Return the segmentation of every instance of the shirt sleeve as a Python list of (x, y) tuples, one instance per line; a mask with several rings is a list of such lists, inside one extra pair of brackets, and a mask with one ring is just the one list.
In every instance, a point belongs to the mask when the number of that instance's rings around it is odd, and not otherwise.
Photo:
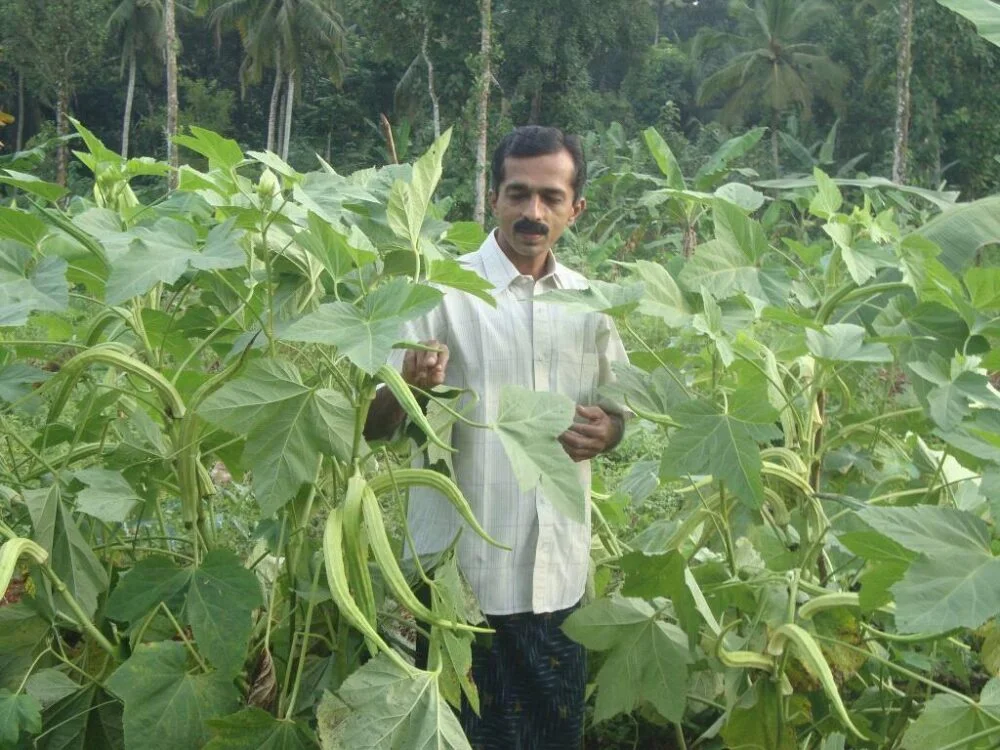
[[(597, 329), (598, 381), (598, 388), (617, 381), (613, 368), (614, 363), (629, 364), (629, 359), (623, 343), (615, 325), (610, 316), (601, 313)], [(607, 412), (621, 415), (627, 419), (632, 416), (632, 412), (621, 402), (600, 395), (597, 404)]]

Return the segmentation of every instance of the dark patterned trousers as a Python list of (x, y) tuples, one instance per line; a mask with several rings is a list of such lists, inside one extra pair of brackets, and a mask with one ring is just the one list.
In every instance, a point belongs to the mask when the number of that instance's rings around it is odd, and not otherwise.
[[(587, 677), (586, 650), (563, 633), (560, 626), (574, 608), (546, 614), (523, 613), (501, 616), (488, 616), (489, 625), (497, 632), (474, 642), (472, 650), (473, 659), (472, 676), (479, 692), (480, 712), (478, 717), (463, 697), (461, 724), (474, 750), (578, 750), (582, 747), (585, 691)], [(426, 666), (427, 643), (417, 641), (417, 666)]]

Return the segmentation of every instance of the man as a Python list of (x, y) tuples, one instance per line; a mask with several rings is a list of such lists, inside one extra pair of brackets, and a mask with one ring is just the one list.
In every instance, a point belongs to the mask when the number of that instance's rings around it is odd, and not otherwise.
[[(450, 289), (437, 309), (407, 327), (403, 337), (433, 346), (435, 351), (408, 351), (396, 361), (407, 383), (425, 389), (444, 384), (473, 391), (480, 397), (470, 419), (485, 423), (496, 418), (501, 387), (506, 384), (565, 394), (577, 404), (575, 423), (558, 440), (576, 463), (587, 495), (587, 520), (580, 524), (555, 511), (540, 489), (521, 491), (497, 434), (458, 423), (453, 430), (455, 478), (487, 532), (512, 550), (494, 548), (472, 533), (461, 534), (458, 547), (459, 563), (495, 633), (489, 646), (473, 647), (473, 677), (479, 691), (481, 716), (464, 705), (461, 723), (476, 750), (551, 750), (580, 747), (586, 674), (585, 650), (562, 633), (561, 624), (583, 597), (588, 572), (590, 543), (590, 459), (618, 444), (624, 428), (620, 408), (597, 399), (596, 388), (612, 379), (611, 362), (628, 360), (613, 324), (606, 315), (579, 312), (536, 298), (549, 290), (586, 288), (586, 279), (556, 262), (551, 248), (586, 208), (582, 193), (587, 171), (579, 139), (553, 128), (530, 126), (516, 129), (501, 141), (493, 155), (491, 204), (498, 226), (477, 252), (462, 257), (462, 262), (494, 285), (495, 309), (471, 296)], [(442, 497), (414, 490), (409, 501), (409, 523), (417, 554), (430, 554), (449, 547), (463, 526), (460, 518)], [(380, 390), (367, 424), (372, 434), (384, 434), (404, 419), (388, 388)]]

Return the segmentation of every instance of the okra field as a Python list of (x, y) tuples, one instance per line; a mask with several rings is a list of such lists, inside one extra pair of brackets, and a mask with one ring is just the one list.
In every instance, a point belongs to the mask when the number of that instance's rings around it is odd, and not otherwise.
[[(491, 286), (455, 260), (485, 237), (478, 223), (446, 221), (451, 199), (437, 191), (450, 130), (414, 162), (340, 174), (321, 159), (310, 173), (199, 127), (175, 138), (185, 155), (177, 189), (149, 200), (139, 187), (161, 179), (170, 166), (153, 158), (122, 158), (76, 122), (75, 158), (92, 174), (92, 189), (77, 195), (34, 175), (31, 154), (3, 158), (0, 175), (0, 593), (0, 748), (470, 750), (451, 706), (479, 699), (470, 675), (470, 643), (484, 624), (450, 551), (434, 560), (400, 563), (407, 487), (435, 486), (467, 517), (466, 535), (482, 532), (449, 473), (447, 440), (465, 396), (446, 389), (413, 395), (386, 364), (402, 323), (431, 310), (449, 289), (492, 303)], [(588, 290), (553, 292), (549, 302), (613, 315), (631, 356), (606, 393), (633, 411), (624, 444), (594, 472), (592, 577), (586, 600), (564, 628), (591, 653), (587, 746), (766, 750), (981, 750), (1000, 747), (1000, 345), (1000, 195), (962, 203), (951, 193), (825, 173), (762, 181), (744, 160), (767, 143), (761, 127), (730, 139), (688, 175), (654, 128), (628, 144), (614, 131), (590, 137), (590, 214), (557, 252), (593, 280)], [(541, 486), (562, 513), (584, 513), (573, 464), (555, 439), (574, 418), (564, 396), (507, 389), (495, 423), (522, 486)], [(381, 382), (407, 403), (407, 427), (392, 441), (366, 443), (361, 428)], [(429, 670), (413, 667), (413, 635), (430, 635)], [(411, 593), (419, 581), (431, 587), (429, 609)], [(643, 172), (629, 156), (641, 151), (659, 168)], [(428, 469), (407, 468), (413, 451), (425, 453)]]

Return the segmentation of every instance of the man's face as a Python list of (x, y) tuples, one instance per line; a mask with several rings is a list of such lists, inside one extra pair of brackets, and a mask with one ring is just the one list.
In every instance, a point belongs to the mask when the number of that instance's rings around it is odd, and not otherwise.
[(567, 227), (575, 221), (585, 207), (585, 200), (574, 200), (573, 183), (575, 172), (572, 158), (568, 151), (562, 150), (552, 154), (530, 157), (507, 157), (504, 164), (504, 180), (490, 196), (492, 208), (498, 223), (499, 244), (506, 253), (530, 259), (546, 256)]

